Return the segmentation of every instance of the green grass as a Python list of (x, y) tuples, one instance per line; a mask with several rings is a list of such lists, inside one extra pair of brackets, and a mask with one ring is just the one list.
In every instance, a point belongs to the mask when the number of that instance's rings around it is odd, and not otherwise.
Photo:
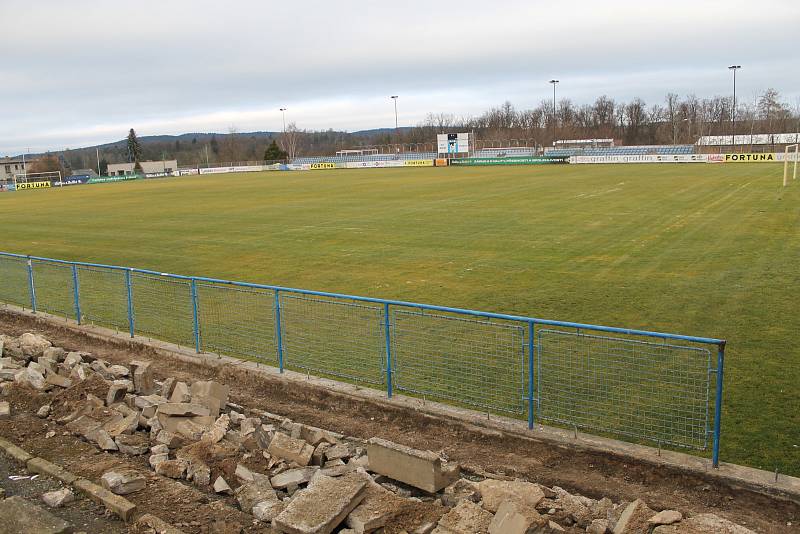
[(728, 340), (723, 419), (722, 460), (800, 475), (800, 403), (797, 337), (800, 325), (800, 182), (782, 191), (780, 164), (696, 165), (541, 166), (497, 168), (344, 170), (300, 173), (269, 173), (182, 178), (0, 194), (0, 250), (59, 258), (126, 265), (164, 271), (430, 303), (548, 318), (724, 338)]

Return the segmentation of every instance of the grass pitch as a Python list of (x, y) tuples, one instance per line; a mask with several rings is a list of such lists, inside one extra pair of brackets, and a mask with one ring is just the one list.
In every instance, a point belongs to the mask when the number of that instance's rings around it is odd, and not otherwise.
[(721, 459), (800, 475), (800, 397), (797, 341), (800, 321), (800, 182), (781, 190), (782, 166), (776, 164), (672, 165), (643, 164), (480, 168), (347, 170), (192, 177), (0, 194), (0, 250), (58, 258), (127, 265), (164, 271), (430, 303), (572, 321), (724, 338), (728, 340)]

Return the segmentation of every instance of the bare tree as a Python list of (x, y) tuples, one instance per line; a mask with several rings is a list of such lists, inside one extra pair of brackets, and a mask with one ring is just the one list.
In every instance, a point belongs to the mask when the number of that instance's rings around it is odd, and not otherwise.
[(294, 159), (297, 155), (300, 138), (303, 133), (299, 130), (294, 122), (287, 125), (285, 131), (281, 136), (279, 140), (279, 144), (282, 150), (288, 154), (289, 160)]

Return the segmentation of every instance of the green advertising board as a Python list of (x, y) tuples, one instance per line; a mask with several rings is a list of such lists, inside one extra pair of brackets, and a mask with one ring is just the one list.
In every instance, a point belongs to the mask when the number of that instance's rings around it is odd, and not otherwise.
[(141, 175), (124, 175), (120, 176), (101, 176), (90, 178), (88, 181), (89, 184), (107, 183), (124, 181), (140, 179), (144, 177)]
[(449, 165), (462, 166), (510, 165), (554, 164), (568, 163), (568, 157), (556, 156), (526, 156), (524, 157), (485, 158), (458, 158), (449, 160)]

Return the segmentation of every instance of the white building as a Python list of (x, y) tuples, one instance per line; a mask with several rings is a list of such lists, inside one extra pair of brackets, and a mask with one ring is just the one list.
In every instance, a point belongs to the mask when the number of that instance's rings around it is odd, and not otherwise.
[[(177, 160), (160, 160), (158, 161), (144, 161), (140, 163), (143, 173), (147, 175), (152, 174), (169, 174), (177, 170)], [(122, 163), (118, 164), (108, 164), (107, 174), (110, 176), (122, 176), (135, 174), (134, 169), (136, 163)]]

